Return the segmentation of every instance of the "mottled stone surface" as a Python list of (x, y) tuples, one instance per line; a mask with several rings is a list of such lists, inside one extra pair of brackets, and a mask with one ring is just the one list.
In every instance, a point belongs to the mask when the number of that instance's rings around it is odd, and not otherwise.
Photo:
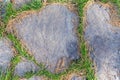
[(26, 73), (31, 72), (35, 73), (36, 72), (40, 69), (39, 68), (34, 62), (30, 61), (25, 60), (27, 61), (22, 61), (18, 63), (15, 67), (15, 75), (17, 75), (21, 77), (23, 77)]
[(111, 18), (110, 19), (110, 15), (113, 15), (110, 12), (110, 8), (107, 6), (101, 4), (95, 3), (91, 4), (89, 4), (86, 11), (86, 23), (85, 34), (85, 38), (88, 43), (90, 48), (91, 48), (90, 53), (91, 51), (91, 57), (96, 65), (96, 72), (97, 80), (120, 80), (120, 27), (112, 25), (110, 22)]
[(49, 79), (48, 79), (42, 76), (34, 76), (28, 79), (29, 80), (51, 80)]
[(32, 76), (32, 77), (28, 79), (24, 78), (20, 79), (21, 80), (52, 80), (50, 79), (49, 79), (43, 76)]
[(0, 2), (10, 2), (10, 0), (0, 0)]
[[(13, 31), (15, 31), (18, 38), (22, 40), (26, 46), (26, 47), (36, 59), (37, 63), (41, 63), (45, 65), (48, 70), (54, 73), (55, 72), (60, 72), (67, 68), (71, 60), (75, 60), (79, 58), (78, 49), (78, 43), (75, 31), (77, 29), (75, 29), (78, 25), (78, 16), (74, 13), (69, 10), (66, 6), (59, 4), (51, 4), (42, 9), (41, 11), (33, 12), (32, 11), (27, 13), (27, 12), (22, 14), (10, 23), (11, 24), (13, 25), (8, 25), (9, 28), (11, 26)], [(22, 20), (21, 18), (22, 16)]]
[(85, 77), (80, 75), (81, 74), (72, 73), (70, 74), (69, 74), (64, 78), (60, 80), (86, 80), (86, 78)]
[(6, 72), (6, 69), (10, 66), (10, 62), (13, 56), (14, 56), (12, 48), (12, 45), (10, 41), (6, 38), (0, 38), (0, 71), (5, 72)]
[(78, 76), (74, 76), (70, 79), (68, 80), (87, 80), (85, 78)]
[(9, 0), (0, 0), (0, 20), (4, 17), (6, 4), (11, 1)]
[(28, 3), (32, 2), (32, 0), (11, 0), (11, 1), (14, 5), (14, 7), (18, 9), (19, 8), (26, 4), (30, 4)]

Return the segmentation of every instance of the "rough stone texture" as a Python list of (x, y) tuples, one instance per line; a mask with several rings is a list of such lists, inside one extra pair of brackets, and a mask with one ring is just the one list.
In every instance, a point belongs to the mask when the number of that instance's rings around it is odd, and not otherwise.
[(12, 58), (14, 55), (13, 51), (11, 46), (12, 46), (11, 42), (7, 39), (6, 38), (2, 38), (1, 40), (0, 38), (0, 68), (1, 70), (0, 71), (5, 72), (6, 72), (6, 69), (10, 66), (10, 62)]
[(85, 78), (78, 76), (74, 76), (70, 79), (68, 80), (87, 80)]
[(11, 1), (14, 5), (14, 7), (18, 9), (19, 8), (26, 4), (30, 3), (31, 2), (33, 1), (31, 0), (11, 0)]
[(62, 80), (86, 80), (86, 78), (85, 77), (80, 75), (80, 74), (73, 73), (71, 74), (67, 74), (69, 75), (65, 78), (61, 79)]
[(91, 48), (91, 57), (96, 65), (96, 75), (98, 79), (99, 80), (120, 80), (120, 27), (112, 25), (110, 22), (111, 18), (110, 19), (110, 15), (113, 15), (110, 12), (110, 8), (107, 6), (101, 4), (95, 3), (91, 4), (89, 4), (86, 11), (86, 25), (85, 34), (85, 38), (88, 43), (90, 48)]
[(9, 0), (0, 0), (0, 19), (3, 18), (3, 14), (5, 13), (5, 7), (7, 2), (9, 2)]
[(32, 77), (28, 79), (24, 78), (20, 79), (21, 80), (51, 80), (43, 76), (32, 76)]
[(0, 0), (0, 2), (10, 2), (10, 0)]
[(31, 78), (27, 80), (50, 80), (42, 76), (34, 76)]
[(28, 80), (25, 78), (21, 78), (23, 79), (18, 79), (21, 80)]
[(34, 73), (39, 70), (39, 67), (31, 61), (22, 61), (18, 63), (15, 68), (15, 75), (17, 75), (21, 77), (22, 77), (26, 74), (25, 73), (29, 72), (33, 72)]
[[(59, 4), (52, 4), (45, 7), (45, 8), (40, 11), (36, 12), (31, 12), (20, 14), (23, 16), (20, 16), (11, 22), (10, 21), (10, 25), (8, 25), (8, 27), (12, 27), (14, 31), (15, 31), (18, 38), (22, 40), (26, 46), (27, 48), (35, 58), (37, 62), (37, 63), (41, 63), (45, 65), (49, 71), (53, 72), (60, 72), (67, 68), (71, 60), (74, 60), (79, 58), (77, 40), (76, 33), (74, 32), (76, 27), (78, 26), (78, 16), (74, 13), (69, 10), (66, 6)], [(23, 17), (22, 18), (22, 19), (19, 18)]]
[(11, 0), (0, 0), (0, 26), (3, 26), (3, 19), (5, 16), (7, 3), (11, 2), (9, 1)]

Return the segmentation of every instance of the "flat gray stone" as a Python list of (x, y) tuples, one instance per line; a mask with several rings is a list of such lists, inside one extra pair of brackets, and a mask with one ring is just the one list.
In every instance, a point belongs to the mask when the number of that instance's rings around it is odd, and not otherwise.
[(1, 38), (0, 41), (0, 71), (5, 72), (6, 72), (7, 68), (10, 66), (10, 62), (12, 58), (14, 55), (13, 51), (12, 50), (12, 45), (10, 41), (6, 38)]
[(16, 32), (16, 36), (23, 41), (26, 47), (36, 59), (37, 63), (41, 63), (45, 65), (49, 71), (50, 71), (54, 73), (60, 72), (67, 68), (68, 67), (71, 60), (75, 60), (79, 58), (78, 49), (78, 42), (76, 34), (75, 29), (78, 25), (78, 17), (75, 13), (70, 11), (66, 6), (59, 4), (52, 4), (47, 6), (40, 11), (32, 12), (34, 11), (24, 13), (19, 16), (14, 20), (11, 22), (9, 22), (13, 24), (11, 25), (8, 24), (8, 27), (12, 27), (11, 31)]
[(28, 4), (33, 1), (31, 0), (11, 0), (11, 2), (15, 5), (13, 6), (17, 9), (20, 8), (24, 5)]
[(20, 79), (21, 80), (52, 80), (50, 79), (49, 79), (43, 76), (32, 76), (32, 77), (28, 79), (24, 78)]
[(104, 5), (96, 3), (92, 3), (94, 4), (89, 4), (86, 11), (86, 23), (85, 34), (85, 38), (90, 47), (91, 57), (96, 65), (96, 72), (97, 80), (120, 80), (120, 27), (112, 25), (110, 22), (111, 22), (111, 18), (109, 17), (113, 14), (110, 13), (110, 8)]
[(73, 76), (72, 76), (70, 80), (87, 80), (85, 78), (80, 76), (75, 75)]
[(42, 76), (34, 76), (28, 79), (29, 80), (48, 80), (48, 79)]
[(18, 63), (15, 67), (15, 75), (17, 75), (21, 77), (23, 77), (26, 73), (31, 72), (35, 73), (36, 72), (40, 69), (39, 68), (34, 62), (30, 61), (22, 61)]
[(86, 77), (84, 76), (79, 75), (81, 74), (71, 73), (73, 74), (69, 74), (66, 76), (67, 77), (60, 80), (86, 80)]
[(11, 1), (9, 0), (0, 0), (0, 20), (4, 17), (6, 4)]

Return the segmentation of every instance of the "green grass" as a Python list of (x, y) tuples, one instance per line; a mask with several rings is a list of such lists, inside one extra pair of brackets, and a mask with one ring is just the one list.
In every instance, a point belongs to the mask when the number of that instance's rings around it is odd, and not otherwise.
[[(14, 18), (18, 15), (20, 15), (18, 14), (24, 11), (33, 10), (35, 10), (40, 9), (42, 6), (41, 0), (32, 0), (32, 2), (28, 4), (23, 5), (21, 8), (16, 10), (13, 6), (13, 4), (11, 3), (7, 3), (6, 7), (5, 5), (6, 13), (3, 15), (1, 15), (5, 17), (2, 19), (0, 19), (0, 37), (4, 36), (5, 28), (6, 24), (7, 26), (8, 21)], [(0, 8), (0, 10), (1, 10), (1, 9)], [(1, 23), (2, 23), (2, 24), (1, 25)]]
[[(77, 28), (80, 44), (79, 43), (80, 47), (81, 58), (79, 60), (73, 61), (68, 69), (63, 72), (59, 74), (53, 74), (49, 72), (45, 69), (43, 65), (39, 65), (41, 68), (41, 70), (36, 73), (34, 73), (30, 72), (25, 75), (25, 78), (29, 78), (34, 75), (44, 75), (49, 78), (53, 80), (60, 80), (61, 76), (65, 76), (70, 73), (75, 72), (80, 72), (84, 73), (85, 77), (86, 75), (87, 80), (96, 80), (94, 74), (94, 70), (92, 66), (93, 63), (92, 62), (89, 57), (88, 51), (86, 46), (84, 38), (84, 34), (83, 29), (84, 31), (83, 19), (84, 13), (83, 8), (88, 1), (89, 0), (73, 0), (76, 4), (78, 8), (78, 11), (80, 22), (78, 29)], [(5, 28), (7, 24), (9, 21), (10, 20), (14, 18), (22, 12), (24, 11), (33, 10), (37, 10), (41, 8), (42, 6), (41, 0), (34, 0), (29, 4), (24, 5), (22, 8), (21, 8), (17, 10), (14, 7), (13, 9), (13, 4), (9, 3), (8, 4), (6, 7), (6, 15), (5, 13), (3, 21), (4, 25), (1, 26), (0, 29), (0, 37), (2, 37), (6, 36), (13, 42), (13, 46), (14, 46), (18, 54), (16, 54), (14, 58), (11, 61), (12, 65), (11, 63), (11, 68), (7, 70), (8, 71), (4, 74), (0, 73), (0, 80), (19, 80), (19, 77), (17, 76), (13, 76), (14, 68), (17, 63), (20, 62), (21, 58), (21, 57), (25, 57), (27, 59), (35, 62), (36, 63), (34, 58), (30, 55), (27, 52), (25, 48), (23, 48), (20, 42), (15, 36), (16, 35), (10, 34), (8, 34), (5, 30)], [(105, 3), (110, 1), (111, 2), (115, 5), (117, 5), (118, 9), (120, 9), (120, 0), (100, 0)], [(69, 0), (48, 0), (48, 2), (69, 2)]]
[(92, 62), (89, 57), (88, 51), (85, 43), (84, 36), (84, 31), (83, 33), (84, 27), (83, 22), (84, 10), (83, 9), (86, 4), (89, 0), (76, 0), (78, 6), (78, 10), (80, 18), (80, 23), (78, 29), (78, 33), (80, 40), (80, 46), (81, 58), (80, 62), (77, 63), (80, 64), (80, 63), (82, 64), (78, 66), (81, 66), (81, 69), (85, 70), (85, 73), (87, 80), (95, 80), (94, 71), (92, 67)]
[(16, 10), (13, 6), (13, 4), (12, 3), (8, 3), (6, 7), (6, 15), (5, 13), (3, 21), (6, 25), (7, 24), (9, 20), (14, 18), (20, 13), (24, 11), (32, 10), (36, 10), (41, 8), (42, 5), (41, 0), (32, 0), (32, 2), (28, 4), (23, 5), (21, 8)]
[(34, 58), (28, 54), (26, 50), (24, 49), (26, 48), (23, 48), (19, 40), (12, 34), (8, 34), (7, 36), (13, 43), (15, 48), (20, 56), (27, 58), (29, 60), (34, 60)]
[(13, 9), (13, 5), (10, 3), (7, 4), (6, 9), (6, 14), (2, 15), (3, 16), (4, 16), (3, 20), (0, 20), (1, 21), (3, 21), (1, 22), (5, 24), (1, 25), (0, 26), (0, 37), (2, 37), (6, 36), (12, 41), (15, 48), (18, 54), (16, 55), (15, 56), (11, 61), (11, 63), (12, 63), (10, 68), (8, 69), (6, 73), (3, 74), (1, 71), (0, 76), (0, 80), (19, 80), (19, 77), (17, 76), (13, 76), (14, 74), (14, 68), (16, 64), (20, 61), (21, 57), (25, 57), (26, 59), (31, 60), (35, 62), (34, 58), (28, 54), (26, 50), (22, 47), (19, 40), (12, 34), (4, 34), (8, 32), (5, 31), (5, 26), (6, 28), (7, 24), (9, 21), (10, 20), (14, 18), (18, 15), (20, 15), (18, 14), (24, 11), (31, 10), (35, 10), (40, 9), (42, 5), (41, 0), (34, 0), (29, 4), (23, 5), (23, 7), (17, 10), (14, 8)]

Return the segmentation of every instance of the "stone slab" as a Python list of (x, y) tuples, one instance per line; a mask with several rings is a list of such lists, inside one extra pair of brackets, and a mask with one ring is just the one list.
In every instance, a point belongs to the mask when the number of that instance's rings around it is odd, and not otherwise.
[(22, 61), (18, 63), (15, 67), (15, 73), (14, 71), (15, 75), (21, 76), (19, 77), (24, 77), (25, 74), (29, 72), (35, 73), (35, 72), (39, 71), (39, 68), (34, 62), (26, 60), (27, 61)]
[(97, 80), (120, 80), (120, 28), (119, 26), (115, 26), (110, 22), (112, 21), (111, 16), (115, 13), (111, 13), (111, 8), (110, 4), (109, 6), (104, 4), (98, 3), (92, 3), (87, 6), (86, 13), (86, 22), (85, 35), (85, 39), (87, 42), (88, 43), (91, 57), (95, 64)]
[(0, 71), (5, 72), (6, 72), (6, 70), (10, 67), (10, 63), (11, 59), (15, 56), (14, 55), (12, 48), (12, 43), (6, 38), (0, 38)]
[(39, 11), (36, 11), (26, 12), (17, 17), (15, 20), (9, 22), (8, 27), (9, 29), (11, 26), (11, 32), (15, 32), (16, 36), (21, 40), (29, 51), (34, 57), (36, 59), (37, 63), (41, 63), (45, 65), (47, 69), (48, 70), (54, 73), (60, 72), (67, 68), (68, 68), (70, 61), (75, 60), (79, 58), (78, 49), (78, 41), (77, 36), (75, 31), (78, 26), (78, 18), (77, 14), (76, 14), (67, 8), (67, 6), (60, 4), (51, 4)]

